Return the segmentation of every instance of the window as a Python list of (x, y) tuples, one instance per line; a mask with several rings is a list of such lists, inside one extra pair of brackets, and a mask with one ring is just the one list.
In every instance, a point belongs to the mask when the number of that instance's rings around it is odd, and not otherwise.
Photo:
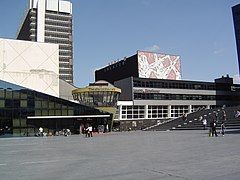
[(20, 103), (20, 107), (27, 107), (27, 100), (21, 100)]

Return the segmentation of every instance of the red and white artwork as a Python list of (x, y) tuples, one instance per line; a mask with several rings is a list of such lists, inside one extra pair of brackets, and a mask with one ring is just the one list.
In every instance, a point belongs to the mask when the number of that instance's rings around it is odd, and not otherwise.
[(150, 52), (138, 51), (138, 65), (139, 77), (142, 78), (146, 78), (163, 79), (167, 79), (180, 80), (181, 78), (180, 60), (180, 56), (163, 54), (155, 53)]

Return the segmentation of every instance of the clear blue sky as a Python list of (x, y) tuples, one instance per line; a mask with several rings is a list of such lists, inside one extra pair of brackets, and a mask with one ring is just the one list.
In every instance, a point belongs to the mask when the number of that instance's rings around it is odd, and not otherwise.
[[(121, 59), (125, 56), (130, 56), (135, 54), (137, 50), (147, 50), (169, 54), (176, 54), (181, 56), (182, 79), (187, 80), (195, 80), (212, 81), (217, 78), (227, 74), (238, 77), (238, 66), (231, 7), (239, 3), (239, 0), (138, 0), (72, 0), (73, 5), (74, 25), (74, 81), (75, 85), (80, 87), (85, 86), (94, 81), (94, 70), (102, 67), (114, 60)], [(0, 3), (0, 37), (14, 39), (25, 10), (27, 6), (28, 0), (1, 0)]]

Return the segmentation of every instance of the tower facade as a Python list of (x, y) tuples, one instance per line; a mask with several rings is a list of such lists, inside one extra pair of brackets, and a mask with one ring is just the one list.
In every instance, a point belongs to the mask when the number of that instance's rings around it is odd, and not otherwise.
[(72, 84), (73, 82), (73, 55), (72, 20), (72, 3), (68, 1), (64, 0), (29, 0), (29, 8), (17, 34), (17, 39), (23, 40), (52, 43), (59, 44), (59, 74), (60, 78)]
[(232, 7), (233, 20), (235, 31), (236, 44), (237, 48), (238, 61), (239, 71), (240, 74), (240, 4), (237, 5)]

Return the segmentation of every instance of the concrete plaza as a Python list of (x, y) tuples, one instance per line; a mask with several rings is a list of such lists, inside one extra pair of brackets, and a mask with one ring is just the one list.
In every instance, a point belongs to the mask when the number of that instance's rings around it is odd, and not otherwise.
[(95, 135), (92, 139), (77, 135), (66, 137), (50, 137), (8, 138), (0, 138), (0, 179), (7, 180), (31, 180), (35, 179), (44, 180), (52, 179), (75, 180), (95, 179), (102, 180), (129, 179), (133, 180), (174, 179), (187, 179), (191, 180), (200, 179), (223, 180), (240, 179), (240, 134), (226, 134), (225, 137), (207, 137), (207, 131), (198, 131), (146, 132), (139, 131), (135, 132), (112, 133)]

